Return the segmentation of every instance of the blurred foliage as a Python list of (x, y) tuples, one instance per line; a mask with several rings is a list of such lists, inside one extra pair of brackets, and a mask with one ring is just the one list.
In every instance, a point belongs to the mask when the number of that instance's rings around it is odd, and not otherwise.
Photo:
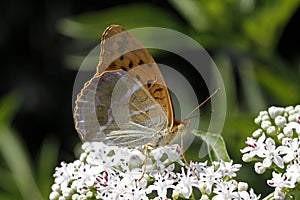
[[(58, 143), (53, 139), (49, 138), (45, 138), (45, 142), (41, 146), (38, 163), (34, 163), (30, 159), (27, 148), (21, 140), (15, 130), (10, 125), (16, 111), (17, 111), (20, 97), (15, 92), (0, 100), (0, 158), (1, 162), (0, 167), (0, 175), (1, 179), (0, 186), (0, 199), (20, 199), (29, 200), (34, 199), (38, 200), (47, 199), (51, 189), (51, 185), (53, 184), (52, 174), (57, 163), (58, 151)], [(35, 167), (32, 166), (36, 164)]]
[[(57, 27), (59, 32), (84, 44), (88, 43), (98, 44), (100, 40), (102, 31), (110, 24), (118, 24), (128, 29), (151, 26), (169, 28), (185, 33), (199, 42), (204, 48), (210, 52), (223, 77), (228, 101), (226, 122), (222, 133), (231, 157), (237, 162), (241, 162), (239, 149), (244, 147), (245, 138), (253, 132), (255, 127), (253, 121), (258, 111), (266, 109), (271, 105), (285, 106), (298, 104), (300, 99), (299, 68), (299, 57), (292, 61), (284, 60), (277, 52), (278, 43), (287, 24), (299, 7), (300, 1), (296, 0), (285, 1), (275, 0), (258, 1), (252, 0), (226, 0), (221, 2), (217, 0), (204, 1), (194, 0), (181, 1), (177, 0), (168, 0), (175, 12), (146, 3), (138, 3), (115, 6), (96, 12), (91, 12), (63, 19), (58, 22)], [(251, 166), (245, 168), (241, 175), (244, 180), (249, 180), (260, 193), (267, 194), (268, 190), (266, 186), (264, 177), (255, 175)], [(79, 49), (66, 57), (67, 64), (72, 64), (68, 67), (79, 66), (86, 52)]]
[[(209, 160), (211, 163), (215, 161), (224, 160), (222, 161), (230, 162), (230, 158), (227, 151), (226, 146), (226, 145), (223, 138), (220, 134), (216, 134), (202, 131), (196, 130), (192, 130), (191, 132), (197, 137), (201, 138), (205, 143), (207, 147), (209, 154)], [(205, 155), (206, 153), (206, 151), (201, 151), (200, 149), (199, 153), (204, 152)], [(193, 160), (197, 160), (197, 158), (193, 159)], [(200, 155), (200, 157), (203, 157), (201, 154)]]

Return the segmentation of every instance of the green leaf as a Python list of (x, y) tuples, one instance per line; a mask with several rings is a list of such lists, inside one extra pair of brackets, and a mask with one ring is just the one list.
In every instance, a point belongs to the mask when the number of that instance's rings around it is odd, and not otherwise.
[(222, 75), (223, 80), (226, 90), (227, 110), (228, 110), (232, 111), (229, 113), (233, 113), (237, 112), (237, 108), (236, 106), (238, 101), (236, 85), (235, 85), (233, 80), (235, 79), (233, 71), (234, 70), (229, 57), (224, 54), (220, 53), (220, 54), (215, 55), (214, 60), (220, 71), (220, 72)]
[[(16, 111), (19, 106), (19, 97), (16, 93), (12, 93), (1, 99), (0, 104), (0, 125), (3, 124), (8, 124), (11, 122), (14, 115)], [(0, 134), (1, 136), (1, 132)]]
[(253, 41), (258, 48), (256, 50), (263, 55), (267, 55), (271, 53), (271, 56), (275, 48), (283, 30), (288, 21), (294, 13), (299, 6), (300, 0), (295, 0), (285, 1), (276, 0), (270, 2), (272, 3), (266, 1), (265, 4), (258, 7), (252, 15), (249, 15), (248, 19), (244, 21), (243, 25), (243, 29), (245, 34), (249, 39)]
[(29, 162), (29, 159), (23, 144), (22, 144), (20, 140), (14, 132), (6, 126), (1, 125), (0, 128), (0, 151), (6, 164), (11, 172), (13, 180), (14, 180), (17, 187), (22, 197), (22, 199), (26, 200), (37, 199), (35, 200), (43, 199), (38, 189), (32, 173), (32, 168)]
[(40, 150), (38, 166), (38, 177), (37, 175), (38, 181), (37, 181), (41, 192), (45, 199), (47, 199), (49, 194), (51, 191), (51, 186), (53, 183), (53, 177), (52, 175), (54, 171), (55, 167), (57, 163), (59, 151), (59, 146), (57, 141), (53, 138), (45, 138)]
[(112, 24), (118, 24), (125, 27), (126, 29), (130, 29), (140, 27), (161, 27), (175, 29), (179, 30), (178, 19), (166, 10), (152, 5), (141, 3), (134, 4), (117, 6), (112, 8), (95, 12), (91, 12), (73, 17), (63, 19), (58, 21), (57, 28), (59, 32), (65, 35), (73, 38), (93, 40), (100, 41), (101, 36), (102, 32), (106, 29), (106, 27)]
[(201, 31), (206, 29), (208, 25), (207, 18), (206, 20), (206, 15), (204, 15), (202, 8), (198, 1), (192, 0), (185, 0), (184, 3), (182, 1), (174, 0), (169, 0), (169, 1), (185, 18), (197, 31)]
[[(299, 91), (299, 85), (297, 81), (299, 76), (297, 77), (293, 77), (292, 75), (288, 77), (284, 74), (280, 73), (278, 73), (275, 71), (269, 70), (262, 67), (258, 67), (257, 66), (256, 71), (257, 78), (260, 84), (272, 95), (273, 99), (278, 100), (284, 104), (295, 104), (299, 103), (300, 96)], [(293, 74), (297, 76), (297, 73)], [(286, 74), (288, 73), (287, 71)]]
[(226, 161), (230, 161), (230, 158), (227, 152), (226, 146), (224, 141), (221, 135), (220, 134), (208, 133), (202, 131), (196, 130), (192, 130), (191, 132), (197, 137), (201, 138), (207, 145), (211, 161), (218, 161), (222, 159), (222, 160)]
[(0, 168), (0, 175), (2, 180), (6, 180), (4, 181), (0, 181), (0, 191), (5, 191), (6, 193), (13, 194), (16, 196), (21, 195), (17, 192), (16, 191), (16, 185), (13, 179), (12, 178), (12, 173), (6, 168)]
[(240, 60), (238, 70), (240, 74), (241, 80), (240, 78), (242, 89), (242, 90), (247, 107), (248, 105), (248, 110), (251, 112), (257, 112), (257, 110), (263, 110), (267, 105), (263, 98), (263, 95), (259, 85), (256, 78), (253, 64), (252, 60), (245, 58), (241, 59)]
[(80, 70), (85, 71), (96, 71), (96, 67), (99, 61), (99, 53), (96, 55), (75, 55), (66, 55), (64, 59), (64, 62), (68, 69), (73, 70), (79, 70), (79, 67), (82, 66), (80, 69)]

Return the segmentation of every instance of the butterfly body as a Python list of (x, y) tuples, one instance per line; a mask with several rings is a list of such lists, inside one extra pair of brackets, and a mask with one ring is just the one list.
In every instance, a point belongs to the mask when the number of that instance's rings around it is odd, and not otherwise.
[(111, 25), (104, 33), (102, 37), (100, 60), (95, 76), (89, 81), (85, 85), (79, 94), (75, 103), (74, 118), (77, 130), (83, 141), (100, 141), (110, 145), (131, 147), (149, 144), (156, 147), (167, 145), (171, 143), (180, 136), (186, 134), (189, 124), (189, 120), (179, 121), (174, 119), (173, 107), (169, 92), (161, 73), (156, 63), (148, 51), (143, 47), (141, 43), (122, 27), (115, 25)]

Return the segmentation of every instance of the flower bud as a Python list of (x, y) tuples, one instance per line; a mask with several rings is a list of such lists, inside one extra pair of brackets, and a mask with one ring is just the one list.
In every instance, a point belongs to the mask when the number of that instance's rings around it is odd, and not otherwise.
[(287, 137), (291, 137), (293, 135), (293, 131), (290, 127), (286, 126), (285, 128), (284, 126), (283, 132)]
[(279, 133), (277, 136), (278, 140), (281, 140), (285, 138), (287, 136), (282, 133)]
[(60, 195), (58, 192), (54, 191), (55, 192), (51, 192), (49, 196), (49, 199), (52, 200), (57, 199), (61, 196)]
[(257, 116), (254, 120), (255, 124), (260, 125), (260, 124), (262, 121), (262, 117), (261, 116)]
[(261, 126), (262, 129), (265, 130), (266, 130), (271, 126), (271, 122), (269, 121), (262, 121)]
[(262, 115), (262, 121), (270, 121), (270, 117), (268, 115), (264, 115), (263, 117)]
[(266, 170), (266, 169), (261, 162), (259, 162), (255, 163), (255, 166), (254, 166), (256, 173), (261, 174), (263, 174)]
[(255, 138), (257, 138), (261, 136), (263, 132), (263, 130), (262, 129), (258, 129), (252, 133), (252, 136)]
[(276, 130), (275, 126), (271, 126), (269, 127), (268, 127), (266, 131), (268, 133), (266, 134), (272, 135), (276, 134)]
[(285, 126), (286, 122), (286, 118), (282, 116), (277, 116), (275, 119), (275, 123), (278, 127), (283, 128)]
[(249, 155), (251, 154), (245, 153), (247, 154), (243, 154), (242, 159), (244, 162), (251, 162), (253, 157), (251, 156)]
[(285, 108), (285, 111), (288, 113), (294, 110), (293, 106), (289, 106)]
[(238, 189), (239, 193), (241, 191), (246, 191), (248, 188), (248, 184), (245, 182), (239, 182), (238, 185)]
[(209, 197), (206, 195), (202, 195), (200, 199), (201, 200), (209, 200)]
[(268, 111), (269, 114), (272, 119), (273, 119), (277, 116), (280, 115), (281, 111), (280, 112), (280, 108), (273, 106), (269, 108)]

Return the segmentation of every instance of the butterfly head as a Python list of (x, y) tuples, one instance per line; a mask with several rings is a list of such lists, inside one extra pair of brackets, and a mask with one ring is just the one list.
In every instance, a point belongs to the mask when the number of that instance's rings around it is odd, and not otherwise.
[(165, 134), (159, 139), (156, 146), (163, 146), (171, 144), (177, 139), (180, 137), (182, 137), (187, 133), (189, 129), (190, 121), (189, 119), (185, 119), (187, 120), (179, 121), (177, 119), (174, 123), (173, 127), (169, 128)]

